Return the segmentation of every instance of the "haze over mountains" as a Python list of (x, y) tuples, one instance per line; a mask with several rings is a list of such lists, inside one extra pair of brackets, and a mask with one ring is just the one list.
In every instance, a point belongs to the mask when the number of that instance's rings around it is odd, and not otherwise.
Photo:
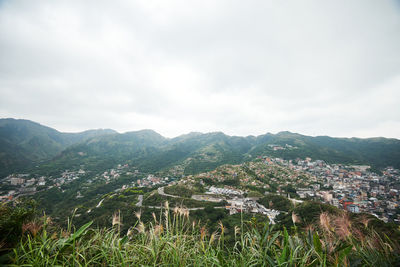
[(388, 166), (400, 167), (400, 140), (384, 138), (336, 138), (325, 136), (312, 137), (289, 132), (282, 132), (275, 134), (267, 133), (263, 135), (242, 137), (236, 136), (229, 136), (221, 132), (205, 133), (191, 133), (172, 138), (166, 138), (152, 130), (133, 131), (120, 134), (113, 130), (107, 129), (90, 130), (78, 133), (64, 133), (28, 120), (0, 119), (0, 175), (4, 176), (13, 172), (27, 170), (37, 165), (41, 166), (50, 173), (55, 170), (76, 168), (83, 164), (88, 169), (104, 169), (121, 162), (128, 162), (145, 171), (157, 171), (177, 165), (184, 166), (184, 172), (188, 174), (211, 170), (219, 165), (228, 163), (234, 164), (249, 160), (257, 156), (274, 156), (289, 159), (309, 157), (335, 163), (367, 164), (375, 168), (380, 168)]
[(117, 133), (112, 130), (90, 130), (78, 133), (62, 133), (56, 130), (28, 120), (4, 119), (0, 119), (0, 165), (1, 173), (5, 173), (28, 166), (35, 163), (52, 158), (69, 146), (95, 136)]

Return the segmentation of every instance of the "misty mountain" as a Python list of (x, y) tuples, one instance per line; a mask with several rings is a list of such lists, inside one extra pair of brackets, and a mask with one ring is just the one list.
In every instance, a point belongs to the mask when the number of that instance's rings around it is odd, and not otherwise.
[[(335, 138), (327, 136), (322, 136), (312, 137), (294, 133), (286, 132), (282, 132), (270, 136), (265, 143), (262, 142), (251, 150), (252, 155), (264, 155), (267, 151), (269, 155), (289, 159), (310, 157), (314, 159), (322, 159), (329, 163), (340, 163), (363, 164), (370, 165), (375, 168), (381, 168), (389, 166), (400, 167), (400, 140), (389, 138)], [(295, 147), (295, 149), (271, 150), (268, 144), (275, 144), (284, 147), (288, 145)]]
[(184, 168), (184, 173), (189, 174), (211, 170), (222, 164), (236, 164), (253, 159), (258, 156), (280, 157), (290, 159), (310, 157), (314, 159), (320, 159), (330, 163), (367, 164), (375, 168), (380, 168), (388, 166), (400, 167), (400, 140), (384, 138), (336, 138), (325, 136), (312, 137), (289, 132), (242, 137), (236, 136), (229, 136), (221, 132), (205, 133), (191, 133), (173, 138), (166, 138), (152, 130), (143, 130), (120, 134), (112, 130), (93, 130), (72, 134), (59, 132), (55, 130), (30, 121), (23, 120), (3, 119), (0, 123), (0, 160), (3, 173), (9, 173), (14, 170), (40, 162), (41, 170), (50, 173), (55, 173), (61, 170), (79, 168), (83, 165), (87, 170), (101, 171), (121, 163), (129, 163), (146, 172), (154, 172), (178, 165)]
[(22, 169), (44, 160), (48, 160), (52, 158), (68, 147), (74, 144), (93, 137), (104, 135), (115, 134), (116, 132), (108, 129), (90, 130), (78, 133), (63, 133), (56, 130), (28, 120), (4, 119), (0, 119), (0, 176), (16, 170)]

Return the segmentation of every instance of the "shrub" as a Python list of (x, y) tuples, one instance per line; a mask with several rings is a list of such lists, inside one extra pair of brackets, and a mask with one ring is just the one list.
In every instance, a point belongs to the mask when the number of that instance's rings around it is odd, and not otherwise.
[[(74, 232), (70, 223), (67, 229), (52, 234), (48, 232), (45, 222), (39, 236), (28, 235), (26, 239), (22, 240), (11, 256), (10, 264), (41, 266), (65, 265), (116, 266), (372, 266), (378, 264), (384, 266), (394, 265), (399, 256), (387, 240), (378, 236), (373, 232), (361, 242), (349, 236), (347, 239), (333, 238), (333, 234), (329, 227), (320, 231), (309, 230), (305, 232), (296, 232), (291, 235), (285, 228), (279, 231), (267, 223), (260, 223), (253, 219), (248, 222), (242, 221), (240, 225), (228, 230), (220, 221), (217, 231), (209, 233), (206, 228), (197, 222), (190, 222), (189, 217), (189, 210), (183, 207), (176, 207), (171, 210), (167, 201), (159, 216), (154, 215), (152, 222), (146, 225), (141, 221), (141, 214), (137, 213), (138, 222), (130, 228), (126, 235), (121, 235), (118, 228), (122, 223), (119, 213), (115, 213), (113, 220), (113, 227), (108, 229), (90, 229), (91, 221)], [(234, 241), (232, 246), (227, 246), (225, 242), (225, 234), (229, 230), (234, 232)], [(321, 222), (330, 222), (331, 218), (321, 218)]]

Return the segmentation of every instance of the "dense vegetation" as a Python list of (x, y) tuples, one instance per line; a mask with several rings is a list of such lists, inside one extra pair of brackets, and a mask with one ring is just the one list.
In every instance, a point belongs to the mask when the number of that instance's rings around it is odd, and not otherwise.
[[(66, 169), (73, 169), (83, 165), (87, 171), (101, 171), (123, 162), (127, 162), (145, 172), (156, 172), (173, 166), (180, 165), (184, 167), (184, 174), (192, 174), (211, 170), (223, 164), (236, 164), (250, 160), (256, 156), (263, 156), (267, 155), (290, 159), (310, 157), (323, 160), (329, 163), (369, 164), (374, 168), (381, 168), (390, 165), (400, 169), (400, 139), (374, 138), (365, 139), (353, 138), (311, 137), (287, 132), (244, 137), (228, 136), (220, 132), (203, 134), (199, 133), (193, 133), (170, 139), (165, 138), (153, 131), (147, 130), (118, 134), (111, 130), (97, 130), (74, 134), (61, 133), (53, 129), (26, 120), (0, 119), (0, 176), (19, 170), (51, 175)], [(279, 145), (286, 149), (274, 150), (270, 145)], [(36, 163), (40, 163), (38, 168), (26, 169)]]
[[(137, 221), (123, 234), (120, 229), (123, 222), (118, 212), (113, 215), (112, 228), (91, 228), (92, 222), (87, 223), (77, 230), (69, 223), (66, 229), (59, 230), (52, 224), (50, 219), (45, 217), (38, 221), (24, 224), (23, 228), (25, 233), (16, 248), (3, 257), (3, 262), (18, 265), (49, 266), (59, 265), (66, 266), (203, 266), (375, 266), (395, 266), (399, 264), (398, 245), (386, 236), (379, 236), (366, 220), (363, 225), (366, 234), (360, 235), (357, 230), (345, 221), (341, 221), (326, 212), (320, 214), (316, 227), (303, 230), (292, 224), (291, 234), (285, 228), (278, 230), (267, 223), (254, 218), (248, 220), (241, 217), (240, 224), (231, 228), (222, 221), (218, 223), (217, 229), (210, 231), (201, 222), (190, 220), (191, 214), (186, 208), (180, 207), (170, 209), (167, 202), (162, 211), (153, 215), (150, 223), (146, 224), (142, 221), (142, 213), (136, 213)], [(227, 242), (226, 235), (231, 230), (233, 239)]]
[[(241, 183), (238, 172), (257, 181), (265, 182), (278, 177), (277, 173), (256, 173), (247, 163), (229, 173), (223, 169), (213, 171), (226, 178), (221, 182), (204, 177), (202, 183), (196, 182), (165, 187), (163, 192), (172, 196), (158, 194), (157, 188), (142, 188), (125, 186), (154, 172), (164, 178), (163, 171), (173, 180), (180, 175), (207, 171), (226, 163), (238, 163), (253, 160), (255, 156), (277, 156), (285, 158), (311, 157), (331, 162), (370, 164), (378, 168), (387, 164), (400, 167), (400, 140), (377, 138), (369, 139), (317, 137), (309, 137), (286, 132), (255, 137), (233, 137), (220, 133), (199, 134), (193, 133), (170, 139), (165, 138), (153, 131), (147, 130), (118, 134), (108, 131), (92, 131), (76, 134), (64, 134), (29, 121), (0, 120), (0, 163), (6, 167), (0, 169), (5, 173), (18, 169), (21, 164), (25, 166), (39, 162), (39, 166), (32, 169), (26, 168), (32, 175), (43, 174), (59, 177), (61, 171), (84, 169), (85, 174), (70, 182), (36, 193), (34, 197), (42, 210), (35, 214), (37, 203), (30, 201), (18, 201), (0, 205), (0, 263), (41, 266), (52, 265), (134, 265), (259, 266), (369, 266), (377, 264), (389, 266), (398, 264), (400, 232), (396, 225), (386, 224), (368, 214), (349, 214), (329, 205), (307, 201), (295, 205), (285, 197), (273, 194), (264, 195), (265, 191), (277, 192), (277, 183), (271, 183), (268, 189), (255, 185), (246, 185), (247, 196), (259, 198), (258, 202), (266, 207), (283, 211), (276, 219), (278, 225), (271, 227), (266, 216), (240, 213), (232, 215), (224, 207), (228, 202), (212, 202), (193, 200), (191, 195), (204, 193), (206, 185), (224, 185), (238, 187)], [(92, 179), (104, 171), (126, 162), (130, 172), (123, 172), (116, 180)], [(180, 166), (183, 171), (171, 177), (167, 168)], [(293, 197), (296, 193), (290, 184), (282, 188)], [(38, 218), (37, 214), (51, 214), (51, 217)], [(273, 150), (276, 145), (286, 149)], [(285, 176), (284, 170), (274, 170)], [(143, 204), (137, 204), (143, 196)]]
[(36, 203), (31, 200), (27, 201), (20, 201), (12, 203), (0, 203), (0, 256), (2, 251), (9, 249), (16, 245), (20, 238), (22, 234), (23, 230), (23, 225), (28, 222), (32, 221), (35, 215), (36, 207)]
[(264, 197), (258, 200), (258, 202), (268, 208), (273, 209), (278, 209), (282, 211), (286, 211), (286, 212), (292, 209), (293, 205), (288, 199), (282, 196), (274, 194), (269, 194)]
[(189, 188), (187, 186), (179, 185), (175, 185), (164, 187), (164, 192), (171, 195), (175, 195), (177, 196), (189, 198), (194, 194), (200, 194), (205, 192), (205, 190), (203, 186), (201, 184), (197, 183), (195, 187)]
[(79, 133), (62, 133), (50, 128), (28, 120), (0, 119), (0, 177), (18, 170), (26, 170), (28, 166), (34, 166), (33, 164), (49, 160), (58, 154), (66, 148), (72, 145), (97, 136), (112, 134), (117, 132), (110, 130), (90, 130)]

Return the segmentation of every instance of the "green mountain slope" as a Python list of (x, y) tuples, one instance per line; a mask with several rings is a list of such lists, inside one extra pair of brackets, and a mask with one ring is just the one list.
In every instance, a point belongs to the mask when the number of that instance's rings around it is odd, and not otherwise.
[(109, 135), (95, 137), (69, 147), (63, 151), (51, 161), (42, 164), (41, 171), (50, 174), (56, 173), (60, 170), (67, 169), (75, 169), (85, 165), (85, 170), (100, 171), (110, 168), (119, 163), (126, 162), (132, 163), (138, 160), (147, 159), (143, 162), (149, 163), (153, 157), (157, 154), (167, 139), (152, 130), (142, 130), (140, 131)]
[[(380, 138), (369, 138), (365, 139), (357, 138), (336, 138), (325, 136), (312, 137), (288, 132), (282, 132), (270, 137), (266, 143), (255, 146), (250, 152), (254, 155), (264, 155), (266, 154), (287, 159), (310, 157), (316, 159), (322, 159), (329, 163), (341, 163), (364, 164), (370, 165), (376, 168), (382, 168), (388, 166), (400, 167), (400, 140), (396, 139)], [(274, 144), (282, 146), (289, 145), (297, 147), (294, 149), (273, 150), (268, 144)]]
[(0, 165), (3, 175), (19, 168), (31, 166), (40, 162), (40, 170), (49, 174), (54, 173), (67, 169), (76, 169), (82, 166), (89, 170), (98, 171), (104, 170), (120, 163), (128, 163), (145, 172), (155, 172), (180, 165), (186, 175), (211, 170), (222, 164), (235, 164), (250, 160), (258, 156), (280, 157), (290, 159), (310, 157), (332, 163), (366, 164), (376, 168), (380, 168), (388, 166), (400, 167), (400, 140), (383, 138), (371, 138), (367, 139), (353, 138), (334, 138), (326, 136), (312, 137), (289, 132), (243, 137), (225, 135), (221, 132), (205, 133), (191, 133), (170, 139), (166, 138), (151, 130), (145, 130), (120, 134), (110, 130), (92, 130), (79, 133), (61, 133), (55, 130), (30, 121), (7, 119), (1, 119), (0, 124)]
[[(78, 168), (83, 165), (86, 170), (101, 171), (121, 163), (128, 163), (144, 172), (157, 172), (175, 166), (182, 166), (184, 174), (192, 174), (211, 170), (223, 164), (235, 164), (254, 159), (258, 156), (269, 156), (290, 159), (310, 157), (323, 160), (329, 163), (367, 164), (375, 168), (385, 167), (389, 165), (400, 168), (400, 141), (395, 139), (375, 138), (368, 139), (348, 138), (312, 137), (286, 132), (279, 133), (275, 135), (271, 134), (255, 137), (251, 136), (245, 137), (229, 136), (219, 132), (202, 134), (194, 133), (171, 139), (165, 138), (153, 131), (142, 131), (96, 137), (70, 147), (65, 150), (57, 157), (46, 165), (48, 170), (56, 170)], [(273, 146), (279, 146), (284, 149), (275, 150)]]
[(75, 143), (97, 136), (116, 133), (112, 130), (92, 130), (79, 133), (62, 133), (50, 128), (28, 120), (4, 119), (0, 119), (0, 176), (5, 175), (16, 170), (22, 169), (44, 160), (48, 160), (52, 158), (69, 146)]

